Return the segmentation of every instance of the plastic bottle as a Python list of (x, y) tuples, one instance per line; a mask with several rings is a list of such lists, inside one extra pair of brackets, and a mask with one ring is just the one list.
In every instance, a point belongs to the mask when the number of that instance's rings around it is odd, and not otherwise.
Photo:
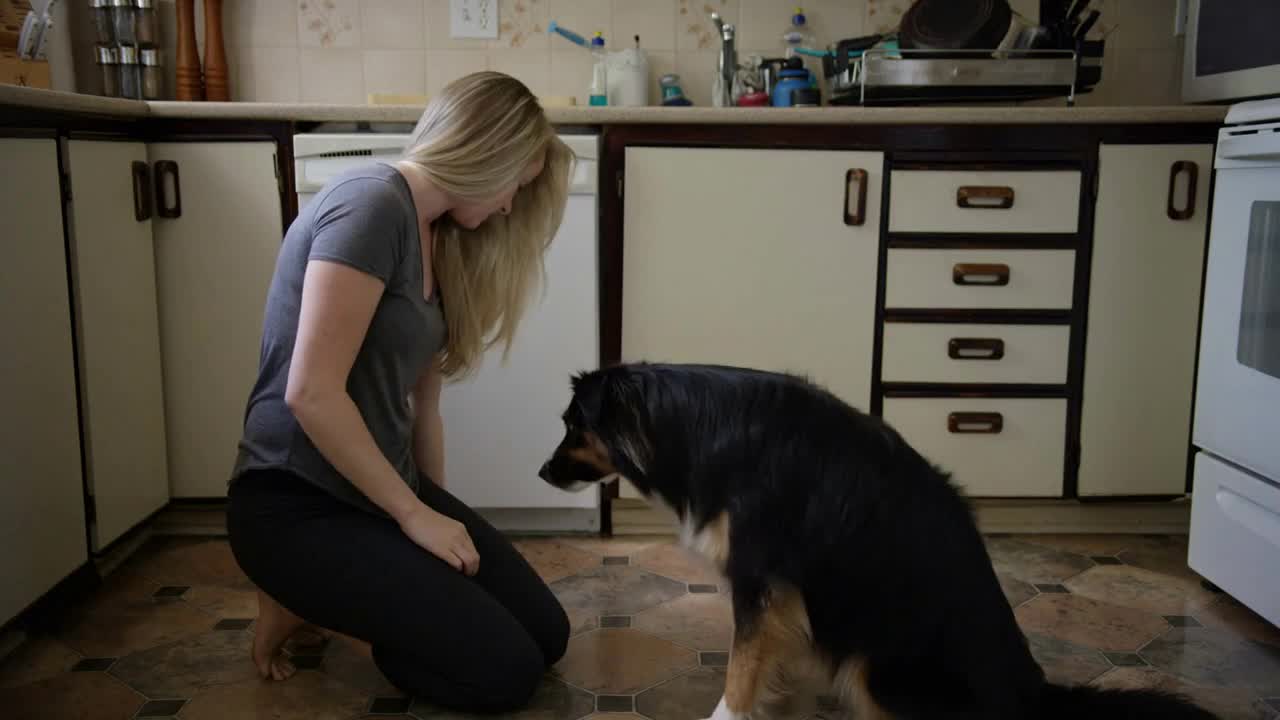
[(801, 47), (812, 48), (816, 46), (813, 36), (810, 32), (802, 7), (796, 7), (795, 12), (781, 35), (784, 51), (784, 57), (788, 58), (797, 54), (796, 48)]
[(601, 32), (597, 31), (591, 41), (591, 51), (593, 58), (592, 82), (589, 91), (589, 106), (608, 106), (607, 91), (607, 72), (604, 47), (605, 43)]
[(813, 65), (818, 64), (797, 50), (801, 48), (816, 48), (816, 40), (812, 34), (802, 7), (797, 6), (787, 26), (781, 34), (784, 58), (799, 57), (804, 69), (809, 71), (810, 84), (814, 86), (816, 77)]

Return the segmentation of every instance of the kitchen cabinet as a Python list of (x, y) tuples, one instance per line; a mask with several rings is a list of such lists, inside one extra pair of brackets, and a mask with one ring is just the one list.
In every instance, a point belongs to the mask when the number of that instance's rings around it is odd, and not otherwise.
[(153, 224), (163, 378), (164, 411), (171, 496), (175, 498), (223, 498), (241, 434), (246, 400), (256, 377), (265, 302), (283, 232), (276, 148), (274, 141), (150, 142), (147, 154), (157, 178), (156, 219)]
[(169, 502), (169, 486), (153, 236), (152, 183), (145, 142), (69, 140), (66, 147), (71, 196), (72, 297), (75, 309), (86, 484), (92, 502), (91, 541), (98, 552)]
[(891, 170), (880, 374), (883, 418), (927, 458), (951, 474), (955, 484), (971, 497), (1051, 498), (1064, 496), (1070, 438), (1072, 317), (1079, 311), (1074, 289), (1078, 256), (1082, 178), (1079, 160), (1040, 164), (991, 152), (979, 160), (958, 162), (941, 159)]
[(1099, 151), (1099, 176), (1090, 278), (1088, 325), (1084, 367), (1078, 488), (1081, 496), (1179, 495), (1185, 491), (1199, 315), (1213, 156), (1212, 143), (1188, 144), (1103, 144)]
[(868, 409), (872, 375), (883, 153), (863, 151), (838, 152), (794, 150), (630, 147), (625, 154), (621, 354), (624, 361), (710, 362), (806, 374), (858, 408)]
[(0, 533), (0, 623), (5, 623), (88, 561), (72, 331), (57, 143), (53, 138), (1, 138), (0, 143), (0, 217), (4, 218), (4, 260), (0, 264), (0, 332), (4, 347), (0, 357)]
[[(874, 333), (882, 158), (881, 153), (721, 149), (629, 148), (626, 154), (623, 283), (622, 356), (627, 361), (642, 360), (731, 364), (806, 374), (863, 410), (869, 406)], [(860, 220), (846, 223), (846, 177), (851, 170), (861, 172), (848, 200), (851, 207), (865, 190)]]

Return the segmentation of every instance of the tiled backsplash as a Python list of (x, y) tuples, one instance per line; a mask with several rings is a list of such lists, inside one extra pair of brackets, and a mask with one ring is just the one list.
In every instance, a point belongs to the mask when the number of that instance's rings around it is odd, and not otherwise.
[[(496, 40), (456, 39), (449, 37), (449, 0), (236, 0), (225, 3), (224, 23), (233, 99), (247, 101), (364, 103), (370, 93), (432, 94), (453, 78), (480, 69), (502, 70), (523, 80), (539, 95), (573, 95), (584, 105), (591, 76), (589, 55), (546, 30), (550, 19), (587, 37), (600, 30), (611, 48), (632, 46), (637, 35), (650, 60), (651, 102), (657, 102), (659, 76), (679, 72), (685, 93), (698, 105), (708, 104), (719, 42), (707, 15), (712, 9), (737, 26), (739, 53), (778, 54), (781, 34), (797, 4), (802, 5), (819, 44), (893, 28), (911, 0), (597, 0), (499, 0), (500, 35)], [(1173, 36), (1174, 0), (1094, 0), (1102, 14), (1091, 35), (1108, 35), (1103, 78), (1095, 93), (1080, 97), (1081, 105), (1178, 104), (1182, 38)], [(160, 0), (169, 47), (173, 48), (174, 17), (172, 0)], [(1038, 0), (1011, 0), (1016, 9), (1033, 22), (1037, 17)], [(202, 2), (196, 0), (197, 36), (203, 41)]]

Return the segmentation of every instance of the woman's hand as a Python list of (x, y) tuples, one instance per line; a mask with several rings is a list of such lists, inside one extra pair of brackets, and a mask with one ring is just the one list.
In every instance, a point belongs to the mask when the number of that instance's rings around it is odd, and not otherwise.
[(408, 537), (420, 546), (469, 576), (474, 576), (478, 570), (479, 564), (478, 554), (464, 525), (424, 505), (420, 506), (400, 519), (399, 525)]

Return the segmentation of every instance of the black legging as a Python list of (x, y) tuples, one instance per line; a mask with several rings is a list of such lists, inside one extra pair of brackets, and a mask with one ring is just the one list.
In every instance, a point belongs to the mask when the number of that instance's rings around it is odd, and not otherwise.
[(231, 486), (227, 525), (233, 552), (242, 569), (259, 588), (304, 620), (371, 643), (375, 662), (389, 681), (402, 691), (449, 709), (474, 712), (504, 712), (519, 708), (529, 700), (546, 669), (565, 654), (570, 624), (561, 605), (527, 562), (499, 532), (451, 494), (424, 478), (420, 495), (428, 506), (464, 524), (481, 559), (478, 574), (469, 578), (411, 541), (394, 521), (372, 515), (340, 501), (292, 474), (278, 471), (259, 471), (245, 475)]

